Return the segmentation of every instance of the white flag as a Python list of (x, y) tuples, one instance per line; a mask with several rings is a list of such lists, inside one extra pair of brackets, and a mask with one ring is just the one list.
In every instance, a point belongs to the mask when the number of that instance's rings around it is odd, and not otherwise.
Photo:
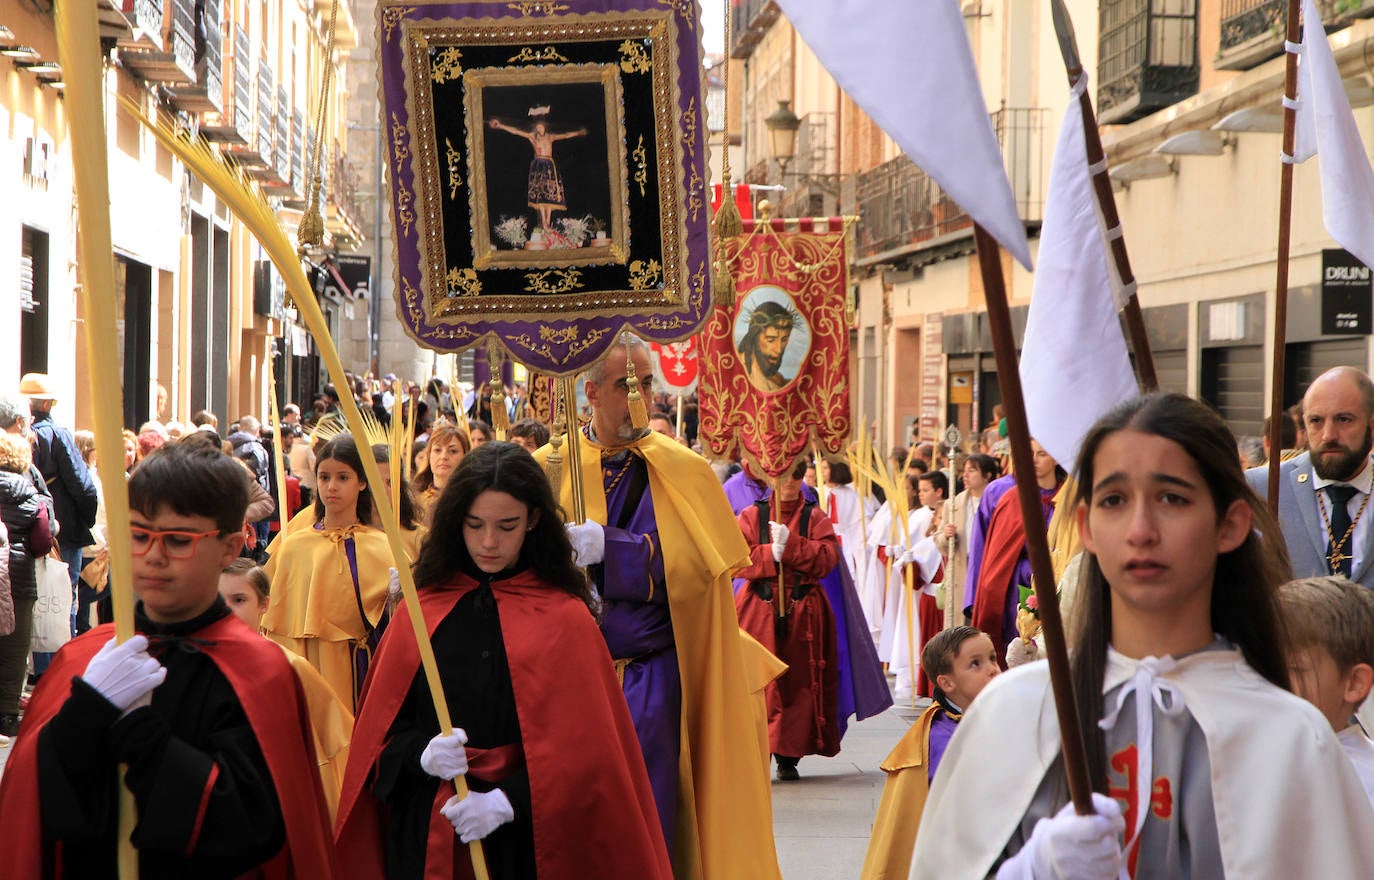
[[(1098, 220), (1089, 171), (1078, 90), (1074, 90), (1064, 116), (1053, 160), (1020, 367), (1026, 411), (1031, 434), (1060, 465), (1071, 472), (1082, 440), (1095, 421), (1110, 408), (1138, 393), (1114, 302), (1108, 266), (1108, 255)], [(1087, 77), (1083, 74), (1076, 89), (1086, 88)]]
[(1295, 161), (1302, 162), (1315, 153), (1319, 154), (1324, 226), (1333, 239), (1367, 266), (1374, 266), (1374, 173), (1364, 147), (1314, 0), (1303, 0), (1303, 37), (1299, 77)]
[(1031, 267), (1028, 243), (985, 104), (959, 4), (953, 0), (777, 0), (787, 18), (841, 88), (872, 118), (925, 173), (1026, 268)]

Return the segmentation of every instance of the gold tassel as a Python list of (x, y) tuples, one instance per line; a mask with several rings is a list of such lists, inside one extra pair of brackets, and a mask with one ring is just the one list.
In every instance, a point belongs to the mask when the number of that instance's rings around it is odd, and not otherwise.
[(488, 352), (488, 360), (490, 375), (492, 428), (497, 432), (497, 439), (506, 441), (510, 425), (509, 415), (506, 408), (504, 392), (501, 379), (501, 367), (502, 363), (495, 342), (490, 342)]
[(731, 310), (736, 302), (737, 290), (730, 267), (727, 239), (743, 234), (743, 221), (735, 200), (729, 170), (723, 172), (721, 204), (713, 220), (713, 242), (714, 256), (712, 277), (713, 303)]
[(318, 210), (318, 204), (312, 204), (307, 208), (300, 221), (297, 232), (298, 244), (298, 251), (303, 254), (312, 249), (317, 249), (323, 247), (324, 233), (324, 221)]
[(567, 429), (567, 421), (565, 417), (566, 405), (560, 401), (558, 384), (556, 382), (553, 389), (553, 399), (551, 403), (551, 409), (554, 415), (550, 439), (550, 451), (545, 461), (544, 469), (550, 484), (556, 493), (560, 491), (563, 459), (561, 448), (564, 441), (564, 434)]
[(633, 359), (630, 353), (630, 347), (626, 343), (626, 369), (628, 393), (628, 402), (632, 425), (638, 431), (648, 427), (648, 418), (647, 409), (640, 390), (640, 385)]

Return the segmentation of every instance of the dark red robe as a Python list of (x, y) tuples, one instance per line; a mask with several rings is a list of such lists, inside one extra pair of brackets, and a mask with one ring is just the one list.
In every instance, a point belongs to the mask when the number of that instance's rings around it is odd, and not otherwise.
[[(1018, 564), (1026, 554), (1026, 539), (1024, 522), (1017, 489), (1015, 485), (999, 499), (989, 521), (972, 612), (971, 624), (988, 635), (994, 644), (999, 664), (1006, 670), (1005, 653), (1016, 622), (1007, 618), (1008, 592), (1012, 589)], [(1048, 491), (1040, 491), (1045, 522), (1048, 523), (1053, 510), (1052, 500), (1057, 489)]]
[[(492, 584), (508, 661), (529, 785), (537, 871), (540, 880), (579, 880), (593, 876), (607, 880), (671, 880), (672, 871), (635, 731), (605, 643), (585, 605), (577, 598), (525, 573)], [(384, 808), (373, 796), (369, 783), (391, 727), (417, 674), (423, 675), (413, 630), (403, 607), (384, 636), (362, 694), (336, 824), (339, 861), (358, 877), (384, 877)], [(470, 872), (470, 863), (454, 854), (467, 852), (437, 808), (455, 793), (451, 783), (443, 782), (431, 818), (425, 877), (451, 877), (455, 871)], [(430, 635), (464, 596), (479, 584), (461, 573), (450, 583), (422, 590), (418, 596)]]
[[(735, 594), (740, 626), (786, 664), (789, 670), (766, 687), (770, 750), (775, 756), (798, 757), (810, 754), (833, 756), (839, 752), (840, 739), (837, 716), (839, 665), (834, 614), (818, 581), (832, 570), (839, 561), (839, 543), (828, 517), (814, 505), (806, 508), (799, 501), (782, 507), (790, 535), (782, 557), (783, 589), (778, 590), (778, 563), (774, 560), (766, 522), (760, 538), (759, 513), (755, 504), (743, 509), (737, 520), (751, 548), (751, 564), (735, 574), (751, 583)], [(752, 583), (766, 584), (773, 592), (770, 600), (761, 599)], [(810, 509), (807, 537), (801, 537), (801, 517), (803, 509)], [(797, 586), (811, 587), (801, 599), (793, 599)], [(779, 601), (787, 613), (781, 620), (778, 615)]]
[[(327, 878), (336, 876), (327, 809), (320, 784), (305, 703), (297, 678), (282, 650), (247, 627), (231, 614), (195, 632), (203, 651), (227, 679), (247, 716), (272, 776), (285, 827), (286, 841), (280, 852), (259, 870), (264, 878)], [(58, 712), (70, 693), (72, 676), (80, 676), (93, 656), (115, 634), (112, 623), (97, 627), (69, 642), (58, 652), (34, 693), (0, 783), (0, 828), (6, 829), (2, 875), (17, 878), (62, 877), (60, 847), (44, 837), (40, 812), (38, 746), (40, 730)]]

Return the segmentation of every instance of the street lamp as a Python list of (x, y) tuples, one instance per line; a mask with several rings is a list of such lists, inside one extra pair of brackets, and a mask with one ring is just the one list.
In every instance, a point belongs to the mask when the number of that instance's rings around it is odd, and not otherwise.
[(790, 100), (779, 100), (777, 109), (763, 120), (768, 131), (771, 157), (778, 162), (781, 176), (785, 176), (787, 166), (796, 155), (797, 136), (802, 120), (790, 109)]

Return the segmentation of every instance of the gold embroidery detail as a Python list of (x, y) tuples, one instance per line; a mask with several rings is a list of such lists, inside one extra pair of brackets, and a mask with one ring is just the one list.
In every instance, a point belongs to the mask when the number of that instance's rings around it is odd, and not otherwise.
[(692, 174), (688, 182), (688, 207), (691, 213), (692, 221), (697, 222), (700, 212), (704, 206), (703, 197), (704, 180), (700, 175), (695, 163), (693, 163)]
[(409, 158), (410, 154), (408, 144), (406, 127), (399, 121), (398, 114), (393, 112), (392, 117), (392, 148), (395, 171), (399, 175), (402, 170), (403, 163)]
[(639, 185), (639, 190), (642, 198), (646, 196), (647, 173), (647, 152), (645, 148), (643, 134), (638, 137), (638, 144), (632, 155), (636, 165), (636, 170), (633, 177), (634, 181)]
[(448, 46), (439, 51), (434, 57), (431, 63), (431, 78), (434, 83), (439, 84), (455, 81), (461, 78), (463, 71), (460, 61), (462, 57), (461, 51), (455, 47)]
[(535, 50), (530, 47), (526, 46), (517, 54), (507, 59), (507, 63), (528, 62), (568, 62), (568, 58), (559, 53), (554, 46), (548, 46), (541, 50)]
[(687, 133), (684, 142), (692, 159), (695, 159), (698, 133), (698, 115), (695, 96), (689, 103), (688, 108), (684, 111), (682, 116), (683, 126)]
[(577, 340), (579, 325), (572, 324), (559, 330), (546, 326), (539, 327), (539, 335), (542, 340), (556, 344), (567, 344)]
[(455, 267), (450, 269), (446, 276), (447, 286), (447, 294), (451, 297), (456, 296), (471, 297), (481, 295), (482, 285), (475, 270), (471, 268), (459, 269)]
[(560, 294), (584, 287), (580, 271), (573, 269), (558, 269), (525, 274), (526, 283), (525, 290), (529, 292), (541, 294)]
[(651, 70), (652, 64), (650, 56), (641, 43), (636, 41), (627, 39), (619, 45), (619, 50), (622, 56), (620, 67), (624, 72), (630, 74), (645, 73)]
[(461, 157), (450, 141), (446, 136), (445, 140), (448, 181), (450, 200), (456, 199), (458, 189), (464, 185), (458, 170), (458, 163)]
[(657, 260), (651, 259), (647, 261), (635, 260), (629, 264), (629, 284), (633, 290), (649, 290), (658, 284), (661, 272), (661, 266)]
[(416, 11), (414, 7), (391, 7), (385, 9), (382, 14), (385, 37), (388, 41), (391, 39), (394, 29), (401, 20)]
[[(599, 328), (588, 331), (581, 336), (577, 323), (561, 330), (554, 330), (546, 326), (541, 326), (539, 334), (544, 344), (536, 343), (527, 332), (506, 340), (509, 346), (516, 347), (557, 364), (566, 364), (594, 345), (610, 332), (610, 328)], [(561, 357), (555, 356), (553, 345), (568, 344), (567, 353)]]
[(695, 4), (695, 0), (657, 0), (660, 5), (669, 7), (675, 11), (688, 27), (691, 31), (695, 32), (696, 28), (696, 22), (694, 14)]
[(571, 8), (565, 4), (548, 0), (518, 0), (518, 2), (511, 2), (507, 4), (508, 8), (518, 11), (523, 18), (541, 14), (552, 15), (566, 11)]

